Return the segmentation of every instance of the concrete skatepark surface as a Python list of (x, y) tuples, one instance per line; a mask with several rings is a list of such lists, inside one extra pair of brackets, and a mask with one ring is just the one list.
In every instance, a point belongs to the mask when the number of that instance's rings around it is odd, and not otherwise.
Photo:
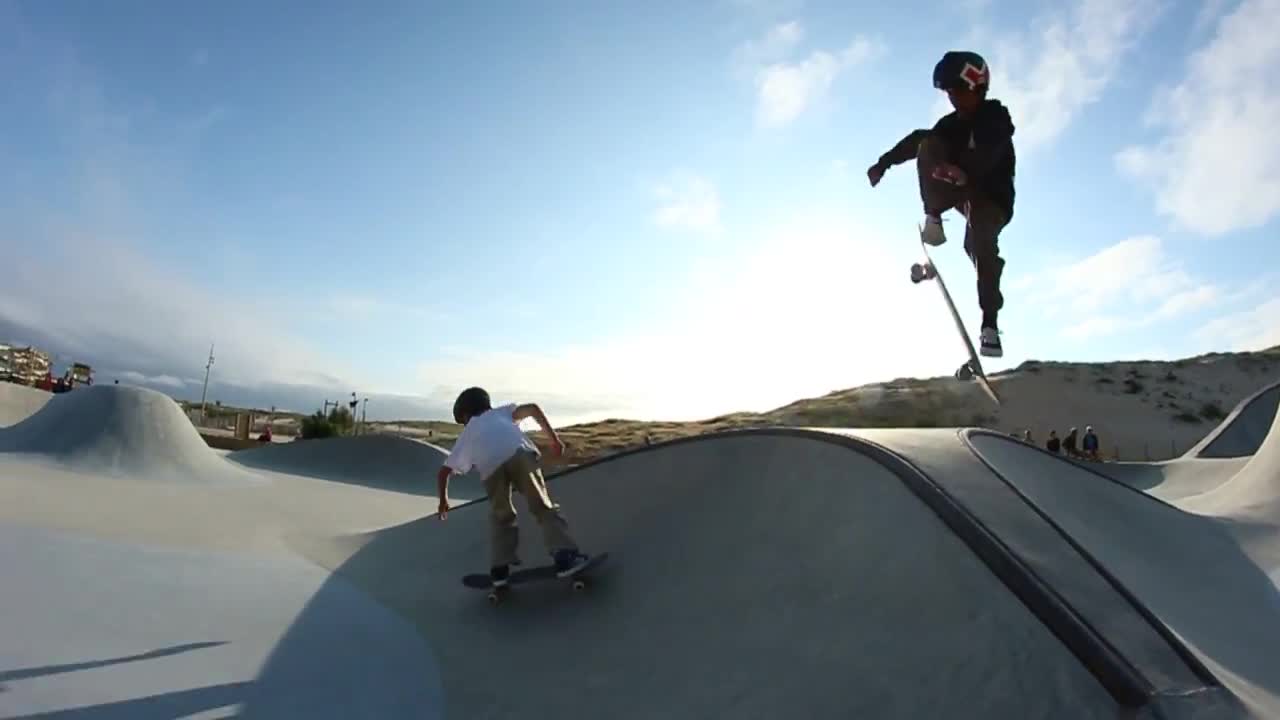
[[(391, 435), (375, 434), (362, 436), (327, 438), (323, 442), (303, 441), (268, 445), (236, 452), (228, 457), (231, 461), (248, 468), (281, 472), (421, 495), (436, 493), (435, 475), (448, 453), (447, 449), (419, 440)], [(484, 495), (479, 479), (474, 472), (463, 476), (455, 476), (450, 484), (451, 495), (463, 499), (475, 499)]]
[(1238, 404), (1217, 427), (1180, 457), (1170, 460), (1148, 463), (1132, 462), (1110, 463), (1100, 466), (1107, 476), (1166, 500), (1175, 501), (1208, 492), (1234, 478), (1253, 458), (1270, 434), (1280, 401), (1280, 383), (1274, 383), (1264, 387)]
[(53, 397), (52, 393), (34, 388), (9, 382), (0, 382), (0, 428), (11, 426), (25, 419), (41, 408)]
[[(584, 549), (611, 552), (589, 590), (576, 594), (556, 582), (522, 586), (498, 609), (458, 579), (487, 566), (486, 500), (459, 505), (442, 522), (431, 494), (440, 451), (386, 440), (314, 441), (222, 454), (189, 442), (190, 423), (156, 392), (116, 385), (65, 394), (0, 430), (0, 571), (6, 579), (0, 611), (0, 717), (115, 718), (258, 717), (284, 718), (773, 717), (1259, 718), (1280, 716), (1280, 428), (1253, 396), (1200, 445), (1233, 456), (1179, 460), (1235, 463), (1174, 500), (1107, 474), (1115, 463), (1084, 466), (988, 431), (961, 429), (903, 430), (766, 429), (728, 432), (645, 447), (564, 472), (548, 482)], [(538, 529), (518, 500), (524, 563), (546, 560)], [(372, 480), (345, 454), (367, 454)]]

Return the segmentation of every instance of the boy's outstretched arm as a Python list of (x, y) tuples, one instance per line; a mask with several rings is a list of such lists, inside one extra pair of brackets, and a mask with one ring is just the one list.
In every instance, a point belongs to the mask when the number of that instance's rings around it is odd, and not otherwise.
[(448, 501), (448, 482), (453, 471), (448, 465), (442, 465), (438, 471), (437, 475), (439, 504), (438, 509), (439, 518), (443, 520), (451, 506)]
[(439, 497), (447, 497), (448, 483), (453, 471), (446, 465), (442, 465), (439, 469), (437, 474), (438, 492)]
[(881, 155), (878, 159), (876, 165), (881, 168), (885, 169), (913, 159), (917, 156), (919, 144), (932, 132), (927, 129), (916, 129), (904, 137), (888, 151)]
[(553, 449), (559, 454), (563, 447), (561, 440), (540, 407), (535, 403), (526, 403), (517, 406), (513, 413), (513, 420), (517, 423), (531, 416), (549, 437)]

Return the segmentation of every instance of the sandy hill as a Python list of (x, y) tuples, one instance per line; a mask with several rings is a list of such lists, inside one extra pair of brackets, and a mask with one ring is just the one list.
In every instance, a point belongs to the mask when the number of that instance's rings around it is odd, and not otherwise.
[(736, 413), (696, 422), (647, 422), (615, 419), (566, 427), (561, 432), (571, 449), (566, 461), (575, 464), (651, 442), (736, 428), (771, 426), (891, 428), (946, 427), (979, 427), (1020, 435), (1030, 429), (1033, 441), (1042, 446), (1052, 429), (1062, 438), (1074, 426), (1082, 433), (1091, 424), (1099, 435), (1104, 459), (1157, 460), (1180, 456), (1213, 429), (1237, 403), (1266, 385), (1280, 379), (1280, 346), (1257, 352), (1214, 353), (1170, 361), (1133, 360), (1101, 363), (1028, 361), (1014, 369), (992, 375), (992, 381), (1004, 403), (997, 408), (974, 383), (961, 383), (948, 376), (924, 379), (904, 378), (837, 391), (819, 397), (800, 400), (764, 413)]

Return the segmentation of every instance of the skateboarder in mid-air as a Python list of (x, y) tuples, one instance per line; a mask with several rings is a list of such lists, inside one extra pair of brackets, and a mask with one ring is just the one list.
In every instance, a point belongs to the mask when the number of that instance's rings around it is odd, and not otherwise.
[(1000, 101), (986, 98), (990, 85), (990, 72), (985, 60), (975, 52), (949, 50), (936, 65), (933, 72), (934, 87), (945, 91), (955, 111), (940, 118), (931, 130), (917, 129), (905, 137), (868, 169), (869, 182), (875, 188), (888, 168), (915, 158), (925, 215), (921, 240), (936, 247), (947, 241), (942, 226), (942, 212), (955, 208), (967, 219), (964, 248), (977, 269), (979, 302), (983, 315), (979, 349), (983, 356), (1002, 357), (997, 314), (1004, 304), (999, 284), (1005, 262), (999, 255), (999, 234), (1012, 218), (1015, 193), (1014, 182), (1016, 160), (1012, 137), (1015, 129), (1008, 111)]
[(438, 472), (439, 514), (443, 520), (450, 508), (447, 491), (450, 474), (469, 472), (473, 467), (479, 470), (490, 505), (491, 561), (490, 575), (494, 589), (505, 586), (510, 576), (510, 565), (517, 563), (518, 527), (512, 492), (516, 490), (525, 496), (530, 511), (542, 529), (546, 546), (551, 551), (558, 577), (568, 577), (584, 567), (590, 558), (580, 552), (557, 505), (550, 499), (540, 465), (540, 452), (517, 425), (524, 419), (532, 416), (549, 437), (552, 452), (559, 456), (564, 446), (537, 404), (508, 404), (492, 409), (488, 393), (483, 388), (473, 387), (463, 391), (454, 403), (454, 420), (465, 426)]

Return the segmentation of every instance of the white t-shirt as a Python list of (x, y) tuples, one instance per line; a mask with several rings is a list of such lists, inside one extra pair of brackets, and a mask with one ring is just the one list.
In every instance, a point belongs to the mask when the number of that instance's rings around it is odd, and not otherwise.
[(461, 474), (467, 473), (474, 467), (478, 470), (481, 478), (487, 478), (520, 449), (526, 449), (538, 453), (537, 447), (521, 430), (513, 418), (516, 404), (506, 404), (489, 410), (471, 419), (457, 439), (451, 451), (444, 461), (444, 465)]

